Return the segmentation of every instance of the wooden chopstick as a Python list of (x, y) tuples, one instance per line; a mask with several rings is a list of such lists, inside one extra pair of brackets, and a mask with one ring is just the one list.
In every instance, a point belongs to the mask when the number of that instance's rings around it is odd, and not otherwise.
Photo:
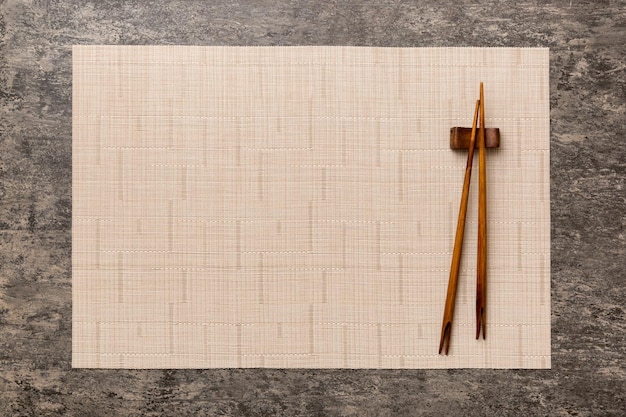
[(485, 137), (484, 98), (483, 82), (480, 82), (480, 127), (478, 136), (479, 154), (479, 197), (478, 220), (477, 270), (476, 305), (476, 340), (480, 337), (481, 328), (484, 340), (486, 336), (485, 332), (486, 300), (486, 275), (487, 245), (486, 202), (486, 182)]
[(460, 264), (467, 210), (472, 167), (476, 136), (476, 132), (479, 107), (482, 113), (482, 104), (480, 100), (476, 102), (469, 147), (461, 200), (454, 244), (449, 280), (443, 318), (442, 329), (439, 348), (439, 354), (441, 354), (445, 343), (445, 354), (448, 354), (450, 342), (452, 323), (454, 312), (457, 286)]

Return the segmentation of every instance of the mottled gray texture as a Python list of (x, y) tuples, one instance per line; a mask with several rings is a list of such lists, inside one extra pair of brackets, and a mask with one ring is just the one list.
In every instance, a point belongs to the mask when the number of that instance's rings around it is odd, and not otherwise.
[[(393, 1), (211, 1), (139, 1), (1, 0), (0, 5), (0, 416), (63, 415), (77, 416), (238, 415), (244, 416), (337, 415), (427, 415), (620, 416), (626, 414), (625, 244), (626, 202), (626, 1)], [(553, 370), (547, 371), (448, 370), (444, 371), (304, 370), (212, 370), (132, 371), (71, 369), (71, 44), (309, 45), (442, 46), (546, 46), (551, 48), (551, 141)]]

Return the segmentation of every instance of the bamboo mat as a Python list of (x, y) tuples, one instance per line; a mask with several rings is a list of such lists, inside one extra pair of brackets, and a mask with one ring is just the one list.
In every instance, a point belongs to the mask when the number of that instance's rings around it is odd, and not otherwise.
[[(242, 367), (307, 368), (550, 368), (550, 273), (549, 62), (547, 49), (461, 48), (277, 47), (74, 46), (73, 61), (73, 366), (93, 368), (219, 368)], [(437, 354), (453, 243), (467, 153), (449, 149), (449, 128), (470, 125), (480, 80), (485, 84), (486, 125), (501, 129), (501, 148), (487, 151), (488, 249), (487, 340), (474, 341), (477, 193), (478, 169), (474, 170), (450, 355)]]

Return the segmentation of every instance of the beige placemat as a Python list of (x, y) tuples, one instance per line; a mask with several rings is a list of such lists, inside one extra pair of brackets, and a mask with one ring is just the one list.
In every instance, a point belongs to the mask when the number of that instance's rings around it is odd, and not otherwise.
[[(549, 78), (547, 49), (451, 48), (113, 46), (75, 46), (73, 52), (73, 367), (107, 368), (305, 367), (310, 368), (454, 368), (459, 367), (550, 368)], [(466, 156), (466, 152), (449, 150), (449, 128), (470, 125), (480, 81), (485, 83), (487, 126), (501, 128), (502, 147), (488, 152), (488, 304), (486, 340), (474, 341), (477, 194), (477, 168), (474, 172), (450, 356), (440, 356), (437, 351)]]

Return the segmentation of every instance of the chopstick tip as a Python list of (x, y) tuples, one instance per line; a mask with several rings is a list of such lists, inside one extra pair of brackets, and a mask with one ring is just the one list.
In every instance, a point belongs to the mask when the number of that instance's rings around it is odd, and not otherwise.
[(441, 354), (443, 350), (444, 344), (445, 342), (445, 355), (448, 355), (449, 348), (450, 344), (451, 322), (447, 322), (442, 332), (438, 353)]
[(480, 307), (477, 309), (476, 334), (476, 339), (477, 341), (480, 337), (481, 329), (482, 331), (483, 339), (486, 339), (485, 313), (485, 311), (484, 307)]

